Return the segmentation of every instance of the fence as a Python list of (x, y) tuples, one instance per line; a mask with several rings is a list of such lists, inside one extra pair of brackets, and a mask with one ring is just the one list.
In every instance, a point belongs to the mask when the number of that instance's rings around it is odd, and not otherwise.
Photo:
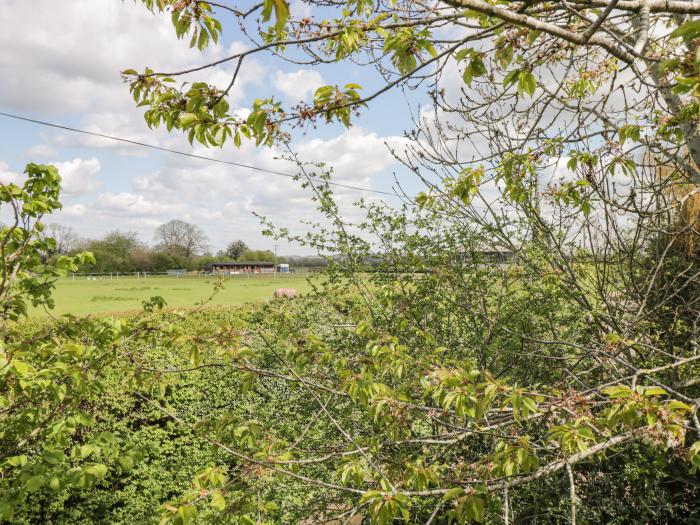
[(303, 268), (296, 268), (289, 272), (257, 273), (244, 272), (242, 273), (227, 273), (196, 271), (184, 273), (152, 272), (121, 272), (99, 273), (73, 273), (69, 274), (68, 278), (74, 280), (94, 280), (137, 279), (154, 279), (166, 277), (181, 279), (213, 278), (234, 279), (259, 279), (263, 278), (270, 279), (286, 279), (294, 277), (303, 277), (317, 273), (322, 269), (320, 268)]

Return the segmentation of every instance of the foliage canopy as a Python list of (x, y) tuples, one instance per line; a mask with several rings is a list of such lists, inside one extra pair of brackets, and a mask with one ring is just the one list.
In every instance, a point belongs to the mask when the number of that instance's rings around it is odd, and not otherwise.
[[(425, 190), (397, 211), (380, 203), (358, 202), (366, 218), (352, 225), (343, 218), (321, 167), (298, 162), (301, 177), (319, 207), (319, 221), (300, 237), (266, 223), (267, 234), (303, 243), (328, 256), (328, 268), (311, 299), (270, 302), (240, 325), (182, 327), (151, 312), (163, 303), (155, 298), (144, 315), (126, 321), (68, 321), (66, 337), (35, 345), (6, 327), (2, 391), (8, 455), (3, 460), (4, 515), (57, 472), (58, 483), (88, 486), (109, 472), (93, 459), (64, 470), (64, 457), (82, 459), (76, 426), (94, 424), (78, 407), (100, 395), (98, 374), (105, 359), (119, 370), (133, 393), (176, 425), (215, 447), (214, 462), (195, 475), (191, 487), (162, 505), (162, 522), (205, 520), (250, 524), (364, 519), (375, 524), (537, 521), (661, 522), (698, 516), (697, 472), (700, 467), (698, 353), (700, 271), (697, 258), (698, 74), (699, 4), (682, 0), (531, 2), (446, 1), (442, 3), (309, 1), (321, 18), (296, 19), (284, 0), (267, 0), (244, 11), (229, 2), (143, 0), (149, 10), (170, 13), (177, 34), (201, 49), (221, 38), (220, 16), (235, 16), (252, 47), (225, 59), (236, 64), (230, 87), (250, 55), (266, 52), (287, 60), (370, 64), (384, 81), (380, 89), (364, 96), (359, 85), (321, 86), (311, 101), (289, 109), (271, 98), (257, 100), (244, 120), (228, 106), (227, 93), (203, 82), (177, 85), (176, 77), (219, 65), (206, 64), (185, 72), (123, 71), (148, 123), (186, 132), (190, 140), (217, 146), (249, 138), (259, 145), (286, 142), (290, 128), (322, 120), (350, 125), (355, 114), (388, 90), (426, 86), (434, 107), (417, 121), (407, 149), (396, 154), (426, 184)], [(225, 370), (223, 381), (238, 394), (202, 411), (187, 405), (170, 406), (163, 390), (213, 370)], [(51, 168), (29, 165), (30, 187), (10, 189), (8, 200), (31, 217), (58, 207), (58, 177)], [(8, 289), (7, 318), (19, 316), (23, 297), (49, 301), (48, 288), (27, 271)], [(55, 354), (71, 360), (77, 326), (89, 332), (77, 362), (53, 367)], [(53, 390), (83, 373), (96, 373), (85, 389)], [(34, 228), (27, 224), (6, 238), (34, 239)], [(36, 265), (31, 242), (21, 241), (27, 266)], [(166, 350), (158, 364), (143, 350), (155, 346)], [(95, 435), (100, 450), (114, 446), (107, 435)], [(29, 403), (34, 391), (43, 403)]]

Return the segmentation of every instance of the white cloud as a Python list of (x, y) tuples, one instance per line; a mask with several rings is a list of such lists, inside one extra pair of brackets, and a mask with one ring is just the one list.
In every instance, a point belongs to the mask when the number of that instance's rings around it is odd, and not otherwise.
[(302, 0), (297, 0), (292, 3), (290, 9), (290, 13), (293, 18), (298, 20), (305, 18), (310, 18), (312, 15), (312, 6), (308, 3)]
[[(70, 5), (52, 0), (38, 0), (31, 2), (20, 0), (4, 0), (0, 6), (0, 18), (5, 22), (0, 37), (0, 66), (4, 79), (0, 102), (6, 105), (59, 114), (74, 111), (92, 111), (96, 107), (111, 107), (115, 101), (128, 102), (128, 89), (120, 81), (120, 71), (128, 67), (141, 69), (149, 65), (176, 69), (202, 59), (197, 50), (189, 50), (186, 42), (178, 41), (167, 17), (151, 15), (140, 3), (109, 0), (71, 0)], [(31, 28), (23, 23), (31, 19)], [(221, 53), (221, 49), (209, 53)]]
[(88, 213), (88, 209), (85, 205), (81, 204), (76, 204), (68, 206), (64, 206), (60, 212), (59, 211), (59, 216), (63, 217), (63, 216), (71, 218), (79, 218), (83, 217)]
[(87, 159), (76, 158), (71, 161), (50, 163), (57, 168), (62, 179), (62, 192), (69, 195), (73, 194), (88, 193), (94, 192), (100, 187), (101, 183), (98, 177), (101, 167), (99, 160), (94, 157)]
[[(250, 240), (250, 245), (267, 246), (270, 241), (260, 237), (260, 223), (251, 213), (256, 212), (269, 217), (275, 224), (289, 226), (294, 230), (307, 229), (299, 221), (315, 221), (320, 219), (309, 190), (302, 189), (299, 181), (267, 173), (194, 159), (167, 157), (162, 168), (149, 174), (133, 177), (133, 194), (145, 195), (161, 202), (174, 204), (187, 201), (186, 216), (181, 218), (198, 224), (207, 232), (214, 247), (218, 248), (235, 238)], [(404, 138), (394, 136), (386, 137), (357, 128), (352, 128), (331, 139), (314, 139), (297, 144), (294, 148), (303, 162), (323, 161), (334, 168), (333, 181), (372, 189), (374, 177), (388, 175), (387, 171), (396, 163), (386, 145), (400, 149), (404, 143)], [(257, 149), (245, 144), (235, 155), (231, 150), (202, 150), (195, 148), (194, 152), (272, 170), (293, 174), (297, 171), (294, 164), (279, 158), (284, 153), (275, 149)], [(361, 213), (350, 205), (361, 197), (376, 198), (375, 194), (334, 186), (334, 191), (344, 217), (355, 221)], [(163, 221), (172, 218), (162, 215)]]
[(301, 157), (304, 161), (325, 162), (334, 168), (335, 176), (343, 182), (351, 182), (369, 184), (372, 175), (382, 172), (390, 165), (395, 164), (396, 160), (390, 152), (390, 147), (400, 152), (406, 144), (406, 139), (396, 136), (382, 137), (373, 132), (368, 132), (359, 127), (354, 127), (330, 140), (313, 139), (298, 146), (298, 150)]
[[(55, 221), (71, 226), (84, 237), (98, 237), (113, 229), (137, 231), (144, 241), (151, 242), (155, 227), (175, 217), (201, 226), (209, 237), (213, 250), (220, 249), (233, 239), (243, 239), (254, 248), (271, 248), (271, 240), (262, 236), (260, 223), (253, 212), (265, 215), (277, 225), (289, 227), (293, 231), (302, 232), (309, 229), (299, 221), (323, 221), (310, 198), (310, 192), (301, 188), (299, 181), (249, 169), (190, 158), (164, 156), (162, 166), (152, 172), (132, 177), (132, 188), (125, 191), (105, 191), (95, 196), (73, 194), (67, 196), (65, 206), (55, 217)], [(387, 170), (396, 164), (385, 144), (401, 148), (404, 139), (392, 136), (386, 138), (357, 127), (326, 140), (317, 139), (300, 142), (295, 148), (301, 160), (310, 162), (325, 161), (335, 168), (333, 180), (346, 184), (371, 188), (377, 177), (388, 176)], [(192, 152), (292, 174), (296, 172), (294, 164), (277, 158), (284, 153), (275, 149), (258, 149), (246, 143), (240, 150), (205, 150), (197, 146)], [(363, 214), (351, 205), (361, 197), (373, 199), (376, 195), (346, 188), (333, 187), (344, 219), (355, 221)], [(58, 163), (63, 175), (69, 174), (72, 184), (89, 174), (101, 174), (94, 158)], [(282, 244), (280, 253), (309, 253), (308, 249)], [(0, 172), (11, 172), (6, 165), (0, 165)]]
[[(136, 108), (118, 73), (123, 68), (152, 66), (162, 71), (179, 70), (246, 49), (241, 42), (222, 44), (206, 51), (204, 56), (176, 38), (168, 16), (150, 15), (140, 2), (112, 0), (73, 0), (64, 3), (53, 0), (4, 0), (0, 2), (0, 19), (5, 22), (0, 38), (0, 73), (4, 80), (0, 95), (0, 105), (17, 112), (26, 112), (95, 132), (295, 174), (295, 164), (275, 159), (284, 152), (273, 149), (258, 149), (247, 142), (242, 148), (218, 150), (189, 145), (180, 133), (148, 129), (143, 119), (143, 108)], [(150, 240), (154, 227), (175, 217), (199, 224), (208, 233), (216, 249), (239, 237), (255, 247), (269, 247), (271, 240), (261, 238), (259, 221), (250, 212), (261, 212), (279, 224), (295, 227), (299, 221), (319, 218), (308, 192), (301, 189), (299, 181), (242, 168), (172, 155), (152, 155), (137, 164), (131, 181), (120, 172), (112, 155), (147, 155), (149, 150), (95, 137), (51, 130), (38, 135), (31, 143), (21, 146), (31, 158), (61, 161), (56, 163), (64, 179), (65, 205), (55, 219), (75, 228), (81, 235), (98, 237), (113, 228), (138, 230), (144, 240)], [(401, 137), (384, 137), (355, 127), (327, 140), (304, 140), (295, 147), (304, 161), (323, 161), (336, 168), (335, 181), (371, 188), (374, 179), (389, 170), (394, 162), (384, 143), (399, 147), (403, 144)], [(263, 85), (267, 89), (275, 88), (292, 102), (307, 98), (325, 81), (319, 72), (306, 68), (279, 74), (249, 56), (230, 95), (233, 113), (244, 116), (254, 87)], [(217, 68), (202, 71), (196, 76), (222, 87), (228, 85), (235, 63), (231, 61)], [(353, 213), (346, 204), (373, 195), (336, 187), (343, 210)], [(6, 164), (0, 163), (0, 180), (22, 178)], [(292, 10), (295, 17), (309, 15), (308, 3), (296, 0)], [(90, 148), (96, 156), (80, 151), (67, 155), (66, 148)], [(30, 30), (21, 21), (32, 20)]]
[(26, 153), (31, 158), (47, 158), (56, 157), (57, 153), (56, 149), (52, 146), (48, 144), (43, 143), (39, 143), (29, 148)]
[(180, 207), (175, 204), (165, 203), (146, 199), (143, 195), (139, 195), (127, 192), (113, 193), (109, 192), (100, 194), (94, 205), (95, 211), (105, 214), (115, 216), (128, 216), (132, 218), (153, 215), (159, 215), (163, 216), (169, 213), (173, 213)]
[[(244, 167), (213, 163), (208, 161), (176, 157), (166, 157), (162, 168), (150, 174), (134, 177), (133, 182), (133, 191), (162, 195), (173, 193), (180, 197), (185, 193), (191, 202), (199, 200), (209, 202), (219, 199), (233, 199), (242, 195), (252, 196), (252, 203), (261, 201), (257, 196), (263, 196), (273, 201), (282, 198), (288, 198), (293, 194), (303, 194), (299, 187), (299, 182), (275, 174), (251, 170)], [(383, 137), (355, 126), (331, 139), (315, 139), (299, 143), (294, 148), (303, 162), (323, 162), (334, 169), (333, 180), (340, 183), (372, 188), (372, 176), (382, 173), (397, 161), (389, 152), (390, 147), (401, 150), (406, 140), (396, 136)], [(298, 170), (295, 164), (282, 158), (286, 153), (275, 149), (257, 149), (247, 142), (235, 154), (230, 150), (205, 150), (198, 146), (193, 153), (255, 166), (259, 168), (295, 175)], [(336, 187), (336, 191), (341, 195), (345, 193), (357, 195), (357, 191)]]
[[(71, 161), (61, 162), (48, 162), (57, 168), (62, 179), (62, 193), (68, 196), (93, 192), (101, 185), (98, 177), (101, 167), (99, 160), (95, 157), (87, 159), (76, 158)], [(9, 167), (5, 162), (0, 162), (0, 182), (20, 184), (25, 181), (26, 175), (10, 171)]]
[(283, 93), (286, 97), (296, 102), (297, 101), (305, 100), (314, 93), (317, 88), (326, 84), (319, 72), (307, 69), (300, 69), (296, 71), (288, 73), (276, 71), (274, 80), (276, 89)]
[[(165, 140), (168, 133), (150, 130), (144, 122), (142, 108), (136, 108), (127, 86), (121, 80), (119, 72), (129, 67), (140, 71), (149, 66), (161, 71), (177, 71), (219, 59), (246, 48), (239, 42), (209, 46), (203, 53), (189, 48), (187, 39), (178, 40), (167, 15), (154, 15), (148, 12), (141, 2), (110, 0), (73, 0), (66, 2), (51, 0), (3, 0), (0, 4), (0, 19), (4, 22), (0, 37), (0, 74), (4, 80), (0, 94), (0, 105), (18, 112), (31, 112), (47, 118), (78, 114), (78, 126), (95, 132), (153, 143)], [(59, 147), (113, 148), (121, 154), (140, 155), (140, 150), (109, 140), (61, 132), (50, 134), (48, 142)], [(233, 110), (244, 101), (246, 87), (264, 81), (266, 71), (255, 58), (248, 58), (228, 97)], [(231, 62), (199, 72), (193, 77), (179, 77), (182, 81), (196, 78), (223, 88), (229, 84), (235, 64)], [(30, 29), (23, 23), (31, 19)]]
[(25, 177), (24, 175), (12, 171), (11, 172), (7, 163), (0, 161), (0, 183), (5, 184), (20, 184), (24, 181)]

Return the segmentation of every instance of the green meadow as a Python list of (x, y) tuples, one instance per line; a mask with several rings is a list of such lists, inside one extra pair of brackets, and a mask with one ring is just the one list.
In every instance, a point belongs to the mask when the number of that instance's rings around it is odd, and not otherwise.
[(84, 277), (73, 279), (69, 277), (57, 280), (54, 294), (55, 306), (54, 310), (34, 309), (33, 315), (38, 316), (71, 314), (78, 315), (130, 312), (141, 309), (143, 301), (155, 296), (164, 297), (168, 307), (181, 308), (193, 308), (210, 298), (218, 282), (222, 282), (223, 286), (207, 304), (211, 306), (226, 306), (266, 300), (271, 298), (275, 289), (279, 287), (291, 287), (302, 293), (307, 292), (310, 288), (305, 277), (301, 276), (239, 276), (222, 279), (207, 277), (174, 277), (168, 276), (104, 278), (96, 280), (88, 280)]

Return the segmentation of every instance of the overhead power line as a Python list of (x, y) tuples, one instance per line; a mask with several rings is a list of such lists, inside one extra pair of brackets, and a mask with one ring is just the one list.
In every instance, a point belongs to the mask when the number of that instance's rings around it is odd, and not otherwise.
[[(85, 130), (30, 118), (18, 115), (0, 112), (0, 116), (63, 130), (102, 138), (156, 150), (187, 157), (219, 163), (253, 170), (287, 178), (296, 178), (297, 175), (246, 164), (195, 154), (119, 137)], [(355, 186), (321, 179), (312, 177), (306, 177), (312, 181), (349, 189), (392, 196), (395, 195), (390, 192)]]

